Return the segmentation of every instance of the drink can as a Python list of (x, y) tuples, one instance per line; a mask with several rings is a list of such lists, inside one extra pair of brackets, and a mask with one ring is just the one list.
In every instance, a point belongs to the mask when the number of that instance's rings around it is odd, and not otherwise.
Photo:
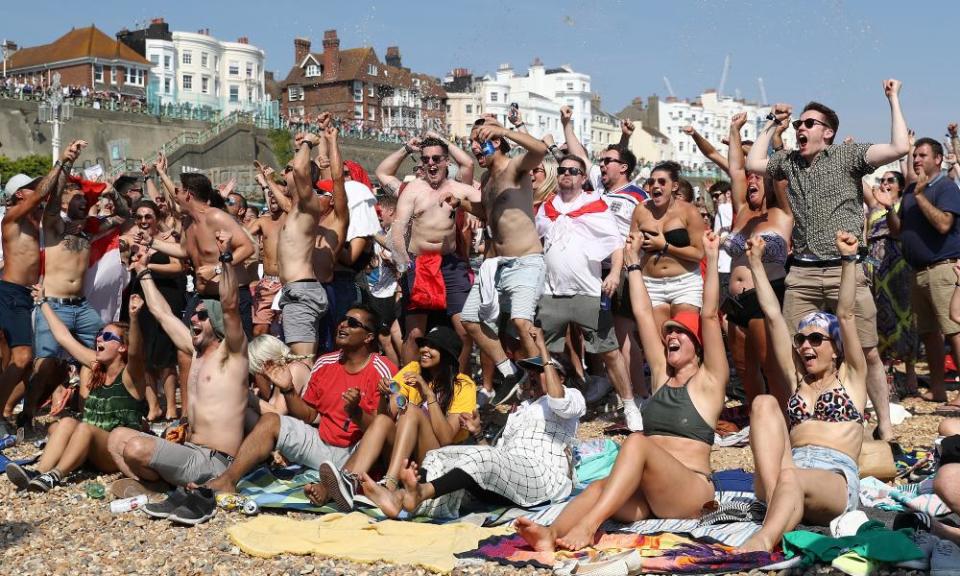
[(246, 515), (255, 515), (259, 513), (259, 506), (254, 500), (237, 494), (225, 493), (218, 493), (215, 498), (219, 508), (230, 511), (238, 511)]
[(9, 434), (0, 438), (0, 450), (8, 448), (16, 445), (18, 441), (17, 435)]
[(496, 149), (491, 141), (488, 140), (483, 143), (482, 148), (482, 152), (484, 156), (490, 156), (495, 153)]
[(110, 503), (110, 512), (116, 514), (137, 510), (148, 503), (148, 497), (142, 494), (137, 496), (123, 499), (115, 500)]
[(600, 299), (600, 309), (606, 311), (611, 310), (611, 306), (612, 302), (610, 297), (604, 293), (602, 293)]

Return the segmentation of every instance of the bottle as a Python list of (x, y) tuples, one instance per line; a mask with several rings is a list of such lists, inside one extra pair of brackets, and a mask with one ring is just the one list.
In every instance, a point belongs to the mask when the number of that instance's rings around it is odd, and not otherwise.
[(111, 513), (116, 514), (137, 510), (148, 503), (148, 497), (142, 494), (137, 496), (123, 499), (115, 500), (110, 503), (110, 509)]
[(93, 499), (105, 499), (105, 489), (104, 485), (98, 482), (89, 482), (84, 486), (85, 492), (87, 497)]
[(600, 299), (600, 310), (607, 311), (611, 310), (611, 297), (602, 292)]

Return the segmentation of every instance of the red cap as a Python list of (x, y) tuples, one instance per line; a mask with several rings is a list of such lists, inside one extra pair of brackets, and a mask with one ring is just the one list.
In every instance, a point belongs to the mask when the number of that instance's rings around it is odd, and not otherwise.
[(691, 337), (698, 348), (702, 349), (701, 327), (700, 316), (697, 311), (680, 311), (669, 320), (664, 323), (661, 329), (661, 336), (665, 337), (666, 332), (669, 327), (674, 327), (684, 331)]
[(319, 180), (315, 183), (315, 187), (317, 190), (321, 190), (332, 194), (333, 190), (333, 181), (328, 179), (326, 180)]

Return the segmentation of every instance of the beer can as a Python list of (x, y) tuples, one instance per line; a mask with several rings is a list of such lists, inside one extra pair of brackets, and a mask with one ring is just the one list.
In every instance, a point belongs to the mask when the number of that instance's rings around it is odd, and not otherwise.
[(140, 508), (148, 503), (148, 497), (142, 494), (140, 495), (129, 498), (115, 500), (110, 503), (110, 512), (116, 514), (123, 513), (139, 509)]

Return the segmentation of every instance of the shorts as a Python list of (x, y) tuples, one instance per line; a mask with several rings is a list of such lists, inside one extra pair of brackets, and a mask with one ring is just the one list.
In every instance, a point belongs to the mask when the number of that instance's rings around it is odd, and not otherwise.
[(951, 299), (955, 291), (957, 278), (953, 270), (954, 261), (946, 261), (931, 266), (926, 269), (916, 271), (910, 292), (911, 305), (916, 317), (917, 333), (921, 335), (932, 333), (941, 333), (947, 337), (960, 332), (960, 325), (951, 320), (949, 311)]
[[(724, 300), (721, 308), (728, 320), (741, 328), (746, 329), (751, 320), (764, 318), (755, 289), (750, 289), (735, 295), (730, 295)], [(773, 289), (781, 305), (783, 304), (785, 289), (785, 280), (781, 278), (770, 282)]]
[(791, 449), (792, 457), (794, 463), (798, 468), (829, 471), (838, 473), (845, 478), (847, 486), (847, 503), (844, 511), (848, 512), (857, 509), (859, 505), (859, 487), (860, 483), (858, 465), (851, 457), (839, 451), (829, 448), (811, 445)]
[(215, 450), (188, 442), (178, 444), (144, 433), (143, 435), (152, 439), (156, 442), (156, 447), (150, 461), (149, 467), (155, 471), (166, 482), (175, 486), (184, 486), (191, 482), (201, 484), (218, 477), (223, 474), (233, 460), (230, 456)]
[(697, 270), (671, 277), (661, 278), (643, 277), (644, 282), (652, 305), (654, 307), (665, 304), (676, 305), (690, 305), (698, 308), (702, 308), (703, 284), (703, 278)]
[(400, 304), (394, 296), (381, 298), (372, 296), (368, 296), (368, 304), (377, 314), (379, 318), (379, 324), (378, 329), (381, 334), (388, 334), (394, 322), (399, 318)]
[[(48, 304), (74, 337), (88, 348), (94, 348), (97, 334), (104, 324), (99, 313), (90, 306), (89, 302), (82, 298), (78, 299), (78, 303), (68, 304), (57, 302), (55, 298), (50, 298)], [(53, 336), (45, 317), (38, 311), (36, 318), (36, 327), (34, 343), (35, 356), (39, 358), (59, 357), (64, 352)]]
[[(795, 332), (800, 321), (810, 313), (821, 311), (836, 312), (840, 284), (841, 266), (819, 267), (802, 267), (794, 265), (790, 269), (785, 281), (786, 288), (783, 305), (783, 315), (791, 332)], [(855, 312), (858, 336), (862, 348), (871, 348), (877, 346), (878, 342), (876, 318), (877, 310), (874, 299), (862, 266), (857, 266), (856, 272), (857, 284), (856, 289)]]
[[(501, 314), (508, 313), (511, 319), (522, 319), (534, 321), (538, 304), (545, 284), (545, 264), (542, 254), (532, 254), (521, 257), (500, 257), (495, 277), (496, 290), (499, 300)], [(461, 321), (479, 323), (481, 298), (480, 289), (480, 276), (478, 275), (465, 302), (461, 315)], [(492, 331), (497, 332), (498, 319), (483, 320)]]
[(325, 461), (330, 461), (340, 468), (344, 466), (353, 451), (353, 447), (340, 447), (327, 444), (320, 437), (317, 428), (293, 417), (282, 415), (280, 419), (280, 428), (275, 448), (289, 461), (297, 463), (314, 470), (318, 469), (320, 464)]
[(557, 296), (547, 294), (541, 297), (538, 316), (544, 335), (545, 342), (551, 353), (561, 353), (564, 348), (567, 326), (572, 323), (579, 326), (584, 339), (586, 351), (592, 354), (609, 352), (620, 349), (613, 323), (613, 316), (610, 310), (600, 310), (600, 297), (583, 295)]
[(283, 320), (284, 341), (288, 344), (295, 343), (314, 343), (318, 341), (321, 319), (328, 312), (329, 303), (326, 291), (321, 283), (315, 280), (301, 280), (287, 283), (281, 288), (281, 297), (279, 303), (281, 309)]
[[(470, 264), (453, 253), (442, 255), (440, 270), (445, 285), (446, 301), (446, 315), (450, 317), (461, 313), (472, 288), (470, 281)], [(411, 254), (409, 267), (407, 271), (401, 278), (403, 310), (408, 314), (413, 313), (426, 313), (430, 310), (419, 310), (411, 308), (410, 295), (413, 291), (416, 275), (416, 262), (417, 256)]]
[(273, 302), (276, 295), (282, 288), (282, 284), (277, 276), (264, 276), (254, 287), (254, 307), (252, 316), (254, 325), (271, 325), (277, 316), (277, 311), (272, 309)]
[(21, 285), (0, 280), (0, 307), (3, 311), (0, 315), (0, 329), (5, 337), (9, 347), (33, 346), (34, 341), (33, 320), (32, 314), (34, 306), (32, 295), (29, 288)]

